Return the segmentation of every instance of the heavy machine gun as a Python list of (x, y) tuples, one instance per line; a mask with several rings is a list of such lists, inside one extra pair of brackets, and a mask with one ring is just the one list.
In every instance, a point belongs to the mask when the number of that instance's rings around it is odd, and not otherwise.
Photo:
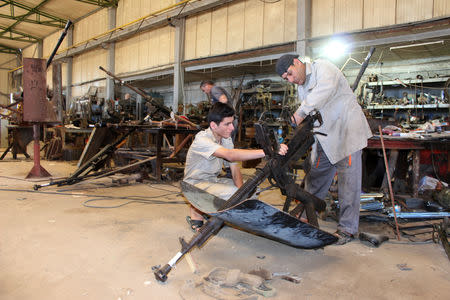
[[(319, 229), (316, 215), (316, 211), (323, 211), (326, 206), (324, 201), (306, 192), (297, 185), (292, 177), (288, 175), (290, 168), (290, 163), (298, 160), (306, 153), (314, 142), (314, 127), (315, 121), (321, 123), (320, 113), (315, 114), (307, 117), (296, 129), (288, 144), (289, 149), (285, 157), (277, 154), (279, 145), (273, 130), (263, 123), (256, 124), (256, 133), (257, 139), (266, 154), (267, 160), (257, 167), (254, 175), (249, 179), (226, 201), (205, 192), (185, 182), (181, 184), (184, 195), (193, 206), (205, 212), (201, 205), (201, 199), (213, 204), (217, 211), (208, 213), (211, 217), (188, 242), (180, 237), (181, 250), (165, 265), (154, 272), (157, 281), (166, 282), (168, 274), (174, 265), (195, 246), (200, 247), (213, 235), (217, 233), (225, 222), (244, 229), (248, 231), (298, 248), (313, 249), (323, 247), (338, 241), (335, 236)], [(248, 199), (252, 194), (257, 186), (261, 184), (268, 177), (281, 191), (287, 198), (282, 212), (271, 206), (261, 201)], [(308, 218), (309, 224), (303, 222), (287, 213), (292, 199), (300, 200), (302, 206), (294, 208), (299, 214), (304, 209)]]

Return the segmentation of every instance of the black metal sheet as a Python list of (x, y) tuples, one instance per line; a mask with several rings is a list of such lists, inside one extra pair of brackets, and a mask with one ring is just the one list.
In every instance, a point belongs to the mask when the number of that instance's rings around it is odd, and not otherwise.
[(220, 210), (220, 208), (226, 201), (183, 181), (181, 185), (183, 193), (187, 200), (196, 208), (205, 213), (219, 218), (229, 224), (254, 234), (262, 236), (297, 248), (312, 249), (320, 248), (337, 242), (337, 237), (329, 233), (302, 221), (264, 202), (254, 199), (248, 199), (228, 209)]
[(313, 249), (322, 247), (336, 242), (338, 238), (333, 235), (300, 220), (268, 204), (256, 199), (249, 199), (228, 210), (218, 212), (212, 215), (216, 216), (226, 222), (250, 232), (297, 248)]

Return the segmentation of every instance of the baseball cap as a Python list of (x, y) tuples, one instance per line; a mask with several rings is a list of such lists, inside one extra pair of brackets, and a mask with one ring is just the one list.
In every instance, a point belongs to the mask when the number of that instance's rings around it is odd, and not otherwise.
[(276, 72), (281, 76), (285, 73), (292, 64), (294, 59), (299, 57), (299, 55), (287, 54), (285, 54), (279, 58), (276, 64)]

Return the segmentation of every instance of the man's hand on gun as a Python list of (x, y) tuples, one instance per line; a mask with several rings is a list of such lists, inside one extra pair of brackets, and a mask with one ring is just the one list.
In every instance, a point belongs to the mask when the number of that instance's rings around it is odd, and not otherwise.
[(297, 125), (298, 125), (305, 119), (301, 117), (296, 113), (294, 113), (291, 118), (291, 122)]
[(280, 144), (279, 150), (278, 153), (279, 155), (283, 155), (283, 156), (287, 153), (288, 149), (288, 146), (284, 144)]

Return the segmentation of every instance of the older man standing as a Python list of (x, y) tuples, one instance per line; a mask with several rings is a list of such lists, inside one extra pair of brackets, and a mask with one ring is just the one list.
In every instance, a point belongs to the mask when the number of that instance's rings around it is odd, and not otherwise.
[(339, 238), (338, 244), (344, 244), (352, 240), (358, 232), (362, 169), (361, 150), (367, 146), (367, 140), (372, 134), (363, 112), (342, 72), (333, 64), (322, 59), (311, 63), (305, 63), (299, 60), (297, 55), (283, 55), (276, 63), (276, 72), (284, 79), (298, 85), (298, 96), (301, 101), (301, 105), (295, 113), (294, 118), (299, 125), (307, 115), (314, 110), (320, 111), (323, 119), (323, 125), (317, 130), (327, 135), (315, 135), (316, 140), (309, 159), (310, 169), (305, 178), (305, 189), (323, 200), (326, 196), (337, 171), (338, 176), (339, 220), (336, 234)]

